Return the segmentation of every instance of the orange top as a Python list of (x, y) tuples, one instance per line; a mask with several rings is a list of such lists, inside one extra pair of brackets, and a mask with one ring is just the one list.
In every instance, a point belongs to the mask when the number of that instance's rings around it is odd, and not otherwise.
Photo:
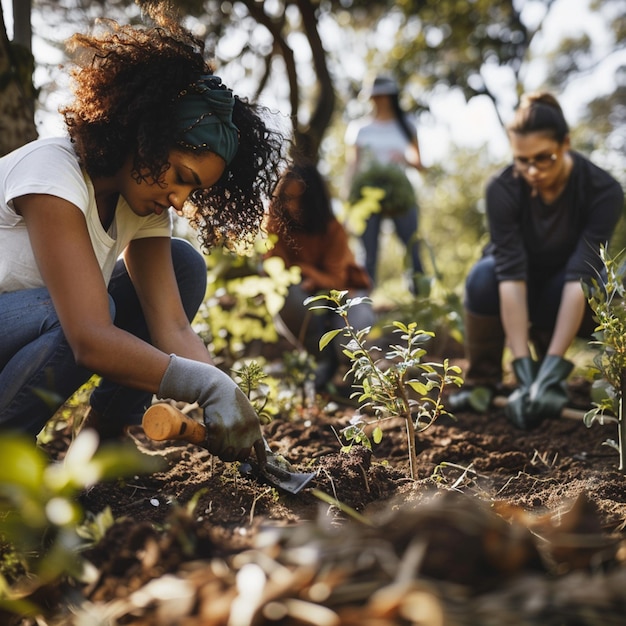
[[(364, 268), (358, 265), (348, 244), (348, 237), (344, 228), (337, 219), (333, 219), (325, 233), (308, 234), (302, 231), (291, 232), (289, 242), (279, 239), (272, 250), (268, 252), (267, 256), (277, 256), (283, 259), (287, 268), (296, 265), (300, 267), (303, 279), (307, 279), (314, 284), (313, 291), (334, 289), (338, 290), (361, 289), (371, 289), (371, 281)], [(271, 221), (267, 226), (270, 233), (274, 232)]]

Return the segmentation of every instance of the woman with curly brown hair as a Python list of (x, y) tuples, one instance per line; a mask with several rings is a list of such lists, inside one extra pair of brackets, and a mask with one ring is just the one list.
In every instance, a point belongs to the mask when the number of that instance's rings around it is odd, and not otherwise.
[(190, 219), (205, 250), (220, 244), (232, 249), (255, 238), (262, 221), (265, 200), (270, 197), (282, 166), (282, 138), (264, 122), (260, 110), (225, 87), (204, 58), (203, 45), (162, 10), (151, 10), (156, 26), (125, 26), (106, 20), (99, 34), (73, 36), (69, 48), (77, 53), (72, 102), (62, 110), (70, 138), (39, 139), (0, 159), (0, 427), (37, 434), (57, 407), (96, 372), (102, 379), (92, 395), (86, 422), (106, 438), (118, 435), (141, 414), (154, 395), (202, 405), (213, 453), (225, 460), (245, 459), (253, 446), (262, 454), (261, 435), (257, 414), (232, 379), (213, 365), (208, 351), (190, 324), (206, 292), (206, 265), (202, 256), (187, 242), (171, 238), (170, 208)]
[[(319, 350), (319, 340), (327, 330), (344, 327), (344, 320), (332, 310), (312, 312), (304, 303), (307, 298), (317, 293), (332, 290), (346, 290), (355, 301), (349, 312), (349, 323), (358, 330), (373, 326), (376, 318), (368, 297), (371, 290), (371, 280), (365, 269), (356, 263), (345, 229), (334, 215), (330, 193), (326, 182), (315, 164), (302, 160), (292, 164), (285, 170), (269, 208), (267, 230), (275, 239), (274, 247), (267, 253), (267, 257), (280, 257), (287, 267), (300, 267), (301, 281), (290, 286), (280, 317), (283, 323), (291, 333), (316, 360), (315, 385), (317, 390), (322, 390), (329, 384), (340, 365), (348, 365), (349, 361), (342, 351), (347, 340), (343, 334), (335, 338), (324, 352)], [(363, 301), (356, 303), (357, 298)]]

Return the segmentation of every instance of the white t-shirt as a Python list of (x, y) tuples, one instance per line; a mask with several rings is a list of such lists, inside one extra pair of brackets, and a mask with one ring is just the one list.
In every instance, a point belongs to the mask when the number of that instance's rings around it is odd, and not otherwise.
[(116, 208), (115, 217), (107, 233), (103, 228), (98, 215), (93, 186), (87, 174), (82, 171), (69, 138), (51, 138), (36, 140), (21, 147), (0, 159), (0, 293), (44, 286), (43, 280), (36, 264), (27, 230), (23, 218), (15, 212), (12, 200), (25, 194), (45, 194), (59, 197), (74, 204), (84, 213), (92, 245), (106, 283), (108, 284), (115, 264), (120, 255), (131, 240), (150, 237), (171, 237), (171, 217), (169, 212), (142, 217), (134, 214), (121, 195)]
[[(356, 120), (349, 123), (345, 135), (345, 144), (358, 147), (362, 153), (361, 161), (368, 162), (374, 160), (384, 164), (394, 162), (401, 166), (406, 165), (405, 157), (407, 149), (411, 143), (396, 120), (389, 120), (381, 121), (373, 119), (367, 120)], [(415, 135), (416, 130), (414, 125), (407, 120), (409, 126)]]

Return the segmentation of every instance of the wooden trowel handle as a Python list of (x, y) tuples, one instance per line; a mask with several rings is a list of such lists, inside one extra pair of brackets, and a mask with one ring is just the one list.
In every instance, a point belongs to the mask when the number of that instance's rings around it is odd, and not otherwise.
[(168, 404), (155, 404), (148, 408), (143, 416), (142, 423), (144, 431), (149, 438), (157, 441), (170, 440), (182, 440), (196, 444), (204, 443), (206, 439), (206, 429), (204, 425), (186, 415), (176, 408)]
[[(561, 410), (560, 417), (577, 420), (582, 420), (586, 412), (587, 411), (566, 407)], [(506, 406), (508, 399), (506, 396), (497, 396), (493, 398), (493, 405), (499, 408), (503, 408)]]

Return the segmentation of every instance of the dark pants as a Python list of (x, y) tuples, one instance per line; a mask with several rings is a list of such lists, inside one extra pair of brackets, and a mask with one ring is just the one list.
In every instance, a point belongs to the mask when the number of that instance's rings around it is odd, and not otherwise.
[[(563, 269), (554, 273), (531, 274), (527, 281), (528, 310), (530, 326), (541, 331), (552, 331), (555, 325), (565, 280), (565, 271)], [(495, 270), (495, 260), (490, 254), (480, 259), (473, 267), (467, 277), (465, 292), (465, 308), (475, 315), (500, 317), (500, 301), (498, 285)], [(594, 321), (591, 308), (587, 305), (584, 318), (578, 333), (579, 337), (590, 337), (596, 325)]]
[[(61, 404), (92, 376), (91, 372), (77, 365), (63, 332), (47, 289), (40, 288), (0, 294), (0, 427), (15, 429), (36, 435)], [(186, 240), (172, 239), (172, 255), (176, 278), (185, 310), (191, 322), (205, 296), (207, 275), (205, 259)], [(123, 262), (118, 260), (109, 284), (110, 309), (115, 325), (146, 341), (150, 341), (145, 319), (134, 288)], [(152, 399), (151, 394), (119, 385), (103, 379), (91, 397), (91, 405), (111, 423), (127, 423), (135, 421)]]
[[(412, 209), (400, 215), (388, 218), (393, 221), (396, 234), (405, 246), (409, 257), (413, 274), (423, 274), (423, 268), (420, 257), (420, 246), (417, 236), (418, 228), (419, 210), (417, 206)], [(365, 253), (365, 267), (374, 285), (376, 282), (376, 272), (378, 260), (379, 238), (382, 220), (386, 219), (379, 213), (372, 213), (368, 218), (365, 230), (361, 237)]]

